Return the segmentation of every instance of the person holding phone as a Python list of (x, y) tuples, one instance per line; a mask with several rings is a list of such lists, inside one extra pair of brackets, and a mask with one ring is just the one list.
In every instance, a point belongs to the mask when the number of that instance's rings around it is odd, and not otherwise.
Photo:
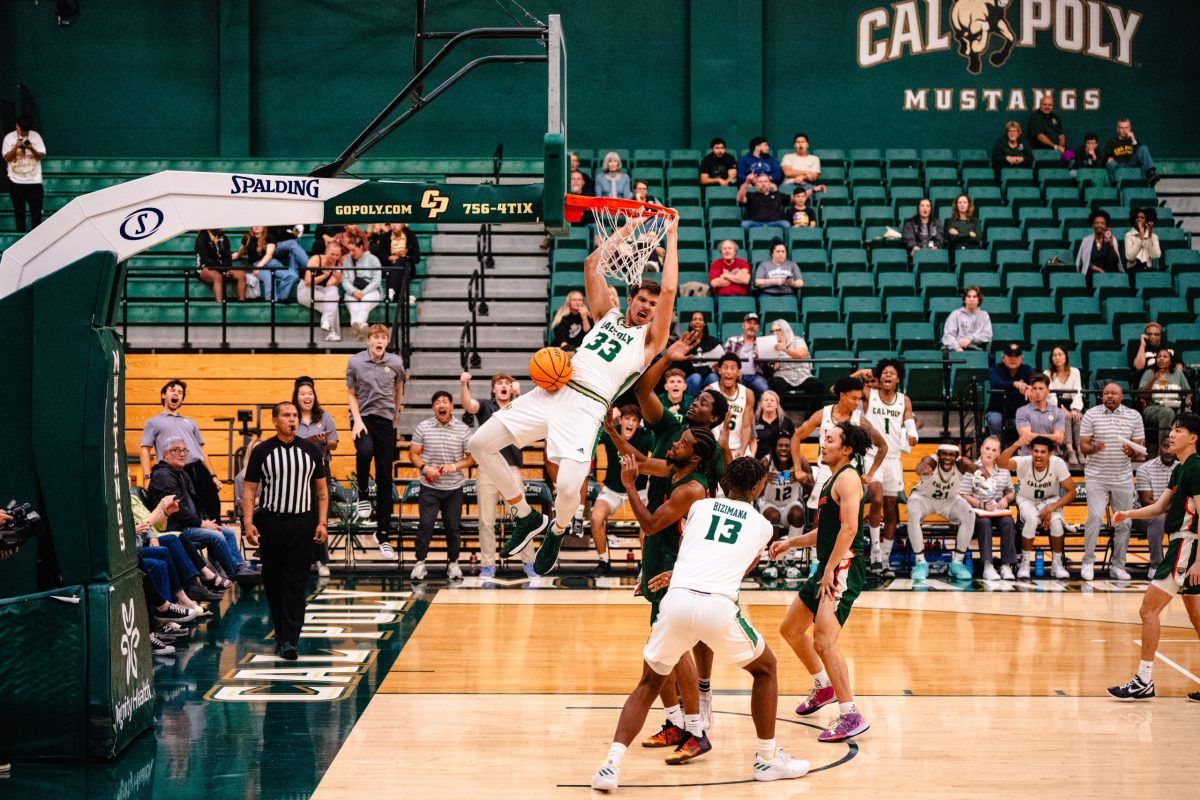
[(1131, 228), (1124, 236), (1124, 253), (1128, 271), (1132, 277), (1136, 272), (1153, 270), (1158, 261), (1162, 256), (1162, 250), (1159, 238), (1154, 231), (1157, 221), (1157, 211), (1152, 207), (1134, 208), (1131, 214)]
[(1125, 268), (1120, 252), (1111, 229), (1111, 216), (1104, 210), (1095, 210), (1089, 217), (1089, 223), (1092, 227), (1093, 233), (1083, 239), (1080, 243), (1076, 258), (1077, 269), (1086, 277), (1088, 288), (1091, 289), (1092, 277), (1095, 273), (1122, 272)]
[(37, 227), (42, 221), (44, 191), (42, 181), (42, 161), (46, 155), (46, 147), (39, 133), (32, 129), (32, 120), (27, 116), (23, 115), (17, 118), (15, 129), (5, 135), (0, 145), (9, 181), (8, 190), (14, 212), (15, 227), (18, 232), (26, 232), (26, 207), (28, 206), (33, 227)]
[[(321, 450), (331, 496), (334, 488), (334, 481), (331, 470), (331, 452), (338, 447), (338, 433), (332, 416), (321, 407), (316, 393), (314, 380), (308, 376), (302, 376), (295, 379), (292, 401), (299, 413), (299, 423), (296, 435), (313, 443)], [(326, 541), (314, 542), (314, 553), (313, 557), (318, 577), (329, 577), (328, 565), (330, 558)]]

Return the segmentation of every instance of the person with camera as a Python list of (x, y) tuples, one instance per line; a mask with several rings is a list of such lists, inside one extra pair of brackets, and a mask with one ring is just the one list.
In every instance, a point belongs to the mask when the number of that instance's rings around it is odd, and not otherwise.
[(6, 166), (9, 183), (9, 194), (14, 211), (15, 226), (18, 232), (26, 232), (26, 207), (28, 206), (33, 228), (42, 222), (43, 200), (44, 196), (41, 161), (46, 157), (46, 148), (40, 134), (32, 130), (32, 122), (28, 116), (23, 115), (17, 118), (15, 130), (8, 133), (0, 146)]
[(1089, 217), (1089, 223), (1094, 231), (1080, 242), (1076, 257), (1076, 267), (1086, 278), (1087, 285), (1090, 291), (1092, 281), (1092, 276), (1097, 273), (1122, 272), (1125, 268), (1121, 255), (1111, 228), (1111, 217), (1105, 210), (1095, 210)]
[(1157, 212), (1152, 206), (1143, 208), (1134, 208), (1131, 214), (1131, 229), (1126, 232), (1124, 239), (1124, 254), (1127, 266), (1127, 271), (1131, 276), (1137, 272), (1154, 270), (1157, 262), (1162, 256), (1162, 250), (1159, 238), (1154, 231), (1157, 221)]

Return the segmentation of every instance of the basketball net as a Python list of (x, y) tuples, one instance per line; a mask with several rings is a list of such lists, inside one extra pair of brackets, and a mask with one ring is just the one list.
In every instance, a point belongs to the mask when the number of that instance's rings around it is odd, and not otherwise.
[(631, 203), (622, 206), (596, 204), (591, 209), (600, 239), (598, 271), (607, 276), (618, 278), (631, 286), (640, 283), (645, 265), (670, 228), (677, 224), (678, 216), (674, 210), (651, 205), (636, 206)]

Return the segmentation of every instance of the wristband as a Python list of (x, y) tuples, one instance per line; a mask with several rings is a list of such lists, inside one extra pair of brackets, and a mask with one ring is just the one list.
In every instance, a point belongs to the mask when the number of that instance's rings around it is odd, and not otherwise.
[(906, 434), (911, 437), (919, 439), (919, 434), (915, 423), (915, 419), (910, 418), (905, 420), (904, 421), (903, 426)]

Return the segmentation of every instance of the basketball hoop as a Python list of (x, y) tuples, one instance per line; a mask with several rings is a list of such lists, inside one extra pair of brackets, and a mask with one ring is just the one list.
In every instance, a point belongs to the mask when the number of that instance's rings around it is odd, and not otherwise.
[(601, 240), (599, 269), (605, 275), (621, 279), (631, 286), (639, 283), (645, 266), (651, 255), (660, 244), (668, 229), (678, 223), (677, 210), (654, 204), (616, 198), (594, 197), (566, 194), (564, 200), (565, 208), (564, 213), (566, 222), (579, 222), (588, 210), (592, 213)]

